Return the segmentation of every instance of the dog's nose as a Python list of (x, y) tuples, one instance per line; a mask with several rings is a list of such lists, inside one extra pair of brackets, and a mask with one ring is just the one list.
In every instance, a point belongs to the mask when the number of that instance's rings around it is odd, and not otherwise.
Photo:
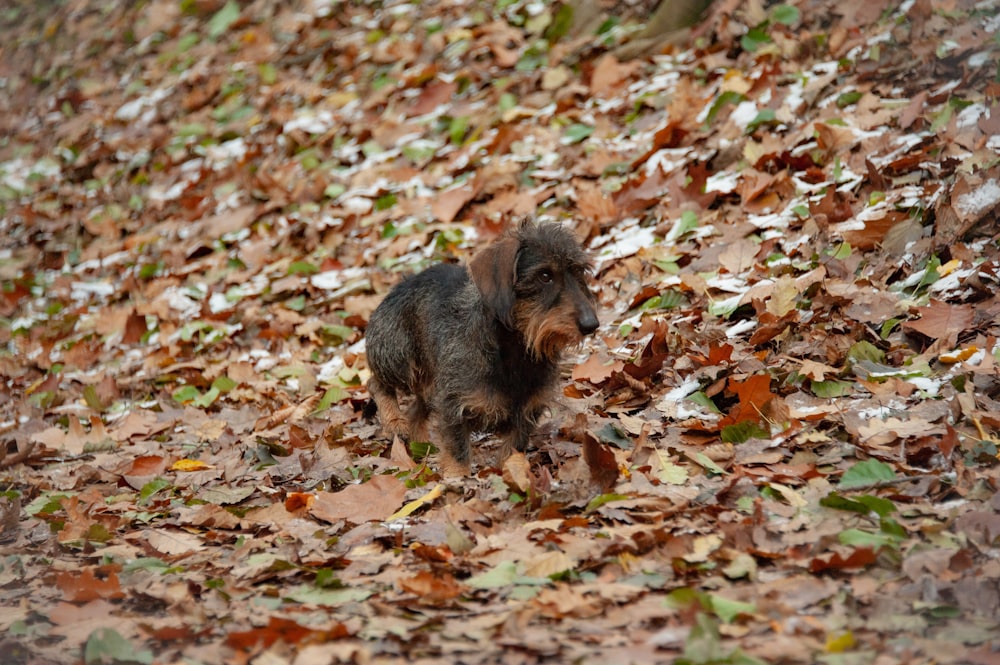
[(578, 313), (577, 322), (578, 329), (584, 336), (593, 332), (599, 327), (599, 322), (593, 310), (588, 308)]

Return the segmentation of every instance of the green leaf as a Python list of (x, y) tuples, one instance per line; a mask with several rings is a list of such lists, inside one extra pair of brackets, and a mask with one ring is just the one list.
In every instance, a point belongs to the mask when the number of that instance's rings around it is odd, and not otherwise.
[(498, 112), (503, 113), (517, 106), (517, 97), (509, 92), (504, 92), (500, 97), (498, 101)]
[(771, 20), (777, 23), (790, 26), (800, 21), (800, 11), (796, 6), (782, 4), (773, 7), (770, 14)]
[(579, 123), (575, 123), (568, 126), (564, 132), (561, 141), (564, 145), (579, 143), (589, 137), (594, 132), (594, 127)]
[(325, 187), (323, 195), (331, 199), (335, 199), (342, 195), (346, 191), (346, 187), (340, 183), (331, 183)]
[(331, 587), (338, 588), (342, 588), (342, 584), (336, 574), (336, 571), (331, 568), (321, 568), (316, 571), (316, 575), (313, 584), (319, 588), (326, 588)]
[(184, 385), (173, 391), (172, 398), (177, 402), (183, 404), (188, 402), (192, 402), (198, 399), (201, 395), (200, 391), (195, 386), (189, 385)]
[(283, 596), (284, 600), (313, 605), (333, 607), (342, 605), (347, 603), (364, 601), (374, 593), (372, 590), (357, 588), (326, 589), (317, 587), (311, 584), (296, 587)]
[(501, 561), (491, 570), (474, 576), (466, 580), (466, 584), (472, 588), (481, 589), (497, 588), (512, 585), (518, 577), (516, 563), (512, 561)]
[(212, 382), (212, 387), (218, 389), (220, 392), (225, 393), (238, 386), (238, 383), (226, 375), (221, 375)]
[(821, 498), (819, 502), (821, 506), (839, 510), (845, 510), (855, 512), (861, 514), (866, 514), (869, 512), (867, 506), (860, 502), (843, 496), (834, 492), (825, 497)]
[(634, 445), (632, 441), (623, 430), (608, 422), (595, 433), (598, 438), (603, 442), (616, 447), (622, 450), (630, 450)]
[(306, 303), (305, 295), (301, 294), (283, 302), (284, 307), (290, 310), (300, 312), (305, 309)]
[(97, 394), (96, 387), (93, 385), (86, 385), (83, 390), (83, 397), (88, 407), (97, 412), (102, 412), (105, 408)]
[(349, 392), (338, 386), (333, 386), (326, 391), (315, 409), (314, 414), (329, 408), (332, 404), (343, 401), (349, 398)]
[(470, 118), (467, 116), (459, 116), (452, 118), (449, 127), (449, 139), (452, 144), (457, 146), (461, 146), (467, 132)]
[(273, 85), (277, 79), (277, 72), (275, 66), (271, 63), (260, 63), (258, 66), (258, 74), (261, 80), (264, 85)]
[(704, 609), (708, 609), (704, 604), (705, 597), (704, 593), (688, 587), (680, 587), (668, 593), (664, 599), (664, 603), (668, 608), (678, 610), (683, 610), (691, 608), (697, 603)]
[(215, 40), (224, 34), (239, 17), (240, 13), (240, 8), (238, 3), (233, 0), (229, 0), (224, 7), (217, 12), (209, 21), (208, 26), (208, 34), (211, 39)]
[(392, 208), (397, 202), (397, 198), (395, 194), (390, 192), (377, 198), (374, 203), (374, 209), (377, 211), (383, 211)]
[(685, 210), (681, 215), (679, 219), (675, 221), (671, 229), (668, 233), (665, 239), (669, 242), (673, 241), (683, 236), (698, 227), (698, 216), (693, 210)]
[(694, 461), (704, 468), (705, 470), (718, 475), (726, 475), (728, 473), (703, 453), (699, 452), (693, 456)]
[(562, 3), (559, 7), (551, 23), (545, 31), (544, 36), (549, 43), (553, 44), (567, 34), (572, 24), (574, 12), (573, 7), (573, 3)]
[(162, 573), (170, 568), (168, 563), (154, 557), (140, 557), (140, 558), (128, 561), (121, 570), (125, 573), (141, 570)]
[(190, 402), (192, 405), (198, 408), (206, 408), (215, 402), (215, 400), (220, 396), (220, 391), (216, 388), (213, 387)]
[(723, 622), (730, 623), (739, 616), (753, 614), (756, 610), (755, 604), (747, 603), (729, 599), (713, 594), (708, 594), (708, 598), (710, 599), (711, 609)]
[(765, 439), (770, 438), (770, 432), (756, 422), (750, 420), (723, 427), (720, 433), (720, 437), (723, 442), (734, 443), (743, 443), (752, 438)]
[(838, 486), (842, 489), (847, 489), (871, 485), (886, 481), (890, 481), (896, 479), (896, 474), (890, 465), (875, 459), (869, 459), (855, 464), (841, 476)]
[(873, 533), (857, 529), (848, 529), (838, 534), (838, 539), (841, 544), (858, 548), (867, 548), (878, 549), (885, 546), (892, 547), (898, 546), (899, 538), (891, 534), (883, 533)]
[(546, 42), (536, 43), (525, 49), (515, 66), (515, 70), (521, 72), (530, 72), (546, 65), (548, 58)]
[(175, 135), (182, 137), (199, 137), (208, 133), (206, 126), (200, 123), (188, 123), (178, 128)]
[(895, 538), (899, 541), (906, 539), (908, 535), (904, 527), (894, 519), (887, 516), (883, 516), (880, 521), (880, 529), (882, 533), (889, 535)]
[(301, 260), (292, 262), (289, 266), (287, 272), (288, 275), (311, 275), (320, 272), (319, 267), (310, 262)]
[(626, 495), (609, 493), (596, 496), (589, 501), (585, 509), (586, 512), (591, 512), (610, 502), (628, 500), (630, 497)]
[(929, 130), (931, 133), (935, 133), (943, 127), (947, 125), (951, 118), (953, 113), (953, 106), (950, 104), (944, 106), (940, 113), (937, 114), (931, 124)]
[(863, 95), (863, 93), (858, 91), (853, 91), (849, 92), (845, 92), (838, 96), (836, 103), (839, 108), (844, 108), (857, 103)]
[(863, 340), (852, 345), (848, 351), (847, 356), (849, 360), (856, 362), (866, 360), (877, 363), (882, 363), (885, 359), (885, 353), (867, 341)]
[(24, 507), (24, 512), (30, 516), (43, 515), (52, 515), (62, 510), (62, 501), (70, 497), (73, 494), (65, 493), (58, 493), (54, 494), (42, 494)]
[(810, 385), (811, 390), (817, 397), (824, 398), (833, 398), (846, 396), (854, 393), (854, 384), (850, 382), (837, 380), (827, 380), (823, 381), (812, 381)]
[(717, 97), (710, 108), (705, 121), (705, 128), (709, 127), (717, 115), (726, 104), (736, 104), (745, 100), (744, 95), (734, 91), (725, 91)]
[(718, 407), (704, 391), (698, 391), (687, 396), (685, 399), (694, 403), (702, 407), (710, 412), (719, 414), (721, 411)]
[(764, 26), (757, 26), (749, 30), (746, 34), (741, 37), (740, 43), (742, 48), (746, 51), (751, 53), (755, 52), (762, 46), (772, 42), (771, 38), (766, 31)]
[(139, 496), (140, 500), (140, 503), (145, 503), (156, 494), (162, 490), (172, 486), (171, 480), (159, 477), (147, 483), (141, 488)]
[(895, 504), (890, 500), (879, 497), (868, 495), (856, 496), (856, 500), (864, 505), (871, 511), (883, 518), (897, 510)]
[(725, 655), (722, 645), (717, 622), (707, 614), (699, 612), (696, 616), (695, 624), (691, 628), (686, 640), (684, 648), (684, 657), (692, 663), (701, 663), (705, 664), (725, 662)]
[(87, 665), (98, 664), (134, 664), (147, 665), (153, 662), (153, 653), (148, 650), (139, 650), (115, 630), (111, 628), (98, 628), (88, 636), (84, 649), (84, 661)]
[(831, 508), (856, 512), (862, 514), (873, 512), (882, 517), (886, 516), (897, 510), (894, 503), (884, 498), (868, 495), (863, 495), (852, 499), (833, 492), (820, 500), (820, 505)]
[(761, 109), (752, 121), (748, 124), (745, 133), (748, 134), (752, 134), (761, 125), (774, 123), (776, 119), (775, 111), (771, 109)]
[(852, 250), (850, 243), (842, 242), (837, 247), (835, 251), (830, 255), (837, 260), (845, 260), (850, 257)]
[(658, 468), (656, 474), (656, 478), (663, 484), (682, 485), (687, 482), (689, 475), (686, 468), (671, 461), (666, 453), (662, 450), (656, 449), (654, 452), (658, 462)]

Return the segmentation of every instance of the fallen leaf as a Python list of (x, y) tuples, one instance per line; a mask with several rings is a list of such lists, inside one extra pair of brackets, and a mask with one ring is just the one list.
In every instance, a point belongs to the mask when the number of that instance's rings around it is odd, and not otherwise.
[(351, 485), (336, 493), (318, 492), (314, 503), (310, 506), (309, 513), (318, 518), (332, 523), (342, 519), (357, 524), (373, 521), (383, 521), (393, 515), (399, 507), (407, 490), (406, 485), (394, 476), (383, 475), (374, 477), (367, 482), (356, 485)]

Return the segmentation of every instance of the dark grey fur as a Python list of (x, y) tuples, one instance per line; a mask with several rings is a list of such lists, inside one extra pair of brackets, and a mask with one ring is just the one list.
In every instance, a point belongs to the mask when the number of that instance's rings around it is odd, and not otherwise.
[[(590, 262), (572, 233), (562, 226), (527, 223), (476, 255), (467, 267), (439, 264), (396, 285), (373, 313), (366, 332), (367, 357), (372, 374), (368, 387), (377, 405), (385, 434), (420, 440), (427, 437), (427, 420), (434, 420), (444, 455), (441, 465), (447, 473), (468, 471), (470, 432), (493, 431), (505, 437), (505, 455), (512, 448), (523, 452), (558, 378), (561, 350), (599, 327), (587, 281)], [(406, 417), (399, 412), (397, 395), (410, 392), (415, 400)]]

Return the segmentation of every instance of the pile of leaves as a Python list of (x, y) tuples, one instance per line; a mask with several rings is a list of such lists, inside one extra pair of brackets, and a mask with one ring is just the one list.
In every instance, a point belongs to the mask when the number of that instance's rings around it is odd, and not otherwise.
[[(7, 663), (366, 663), (371, 662), (1000, 663), (1000, 470), (996, 453), (1000, 428), (1000, 78), (1000, 14), (994, 2), (794, 0), (785, 5), (719, 0), (684, 38), (644, 33), (650, 3), (402, 2), (155, 0), (140, 3), (69, 0), (5, 5), (0, 14), (0, 661)], [(528, 452), (499, 463), (493, 437), (476, 442), (472, 477), (442, 481), (429, 442), (386, 441), (367, 412), (364, 325), (382, 295), (402, 277), (438, 261), (463, 261), (524, 215), (572, 226), (593, 254), (602, 328), (571, 359), (558, 403)]]

